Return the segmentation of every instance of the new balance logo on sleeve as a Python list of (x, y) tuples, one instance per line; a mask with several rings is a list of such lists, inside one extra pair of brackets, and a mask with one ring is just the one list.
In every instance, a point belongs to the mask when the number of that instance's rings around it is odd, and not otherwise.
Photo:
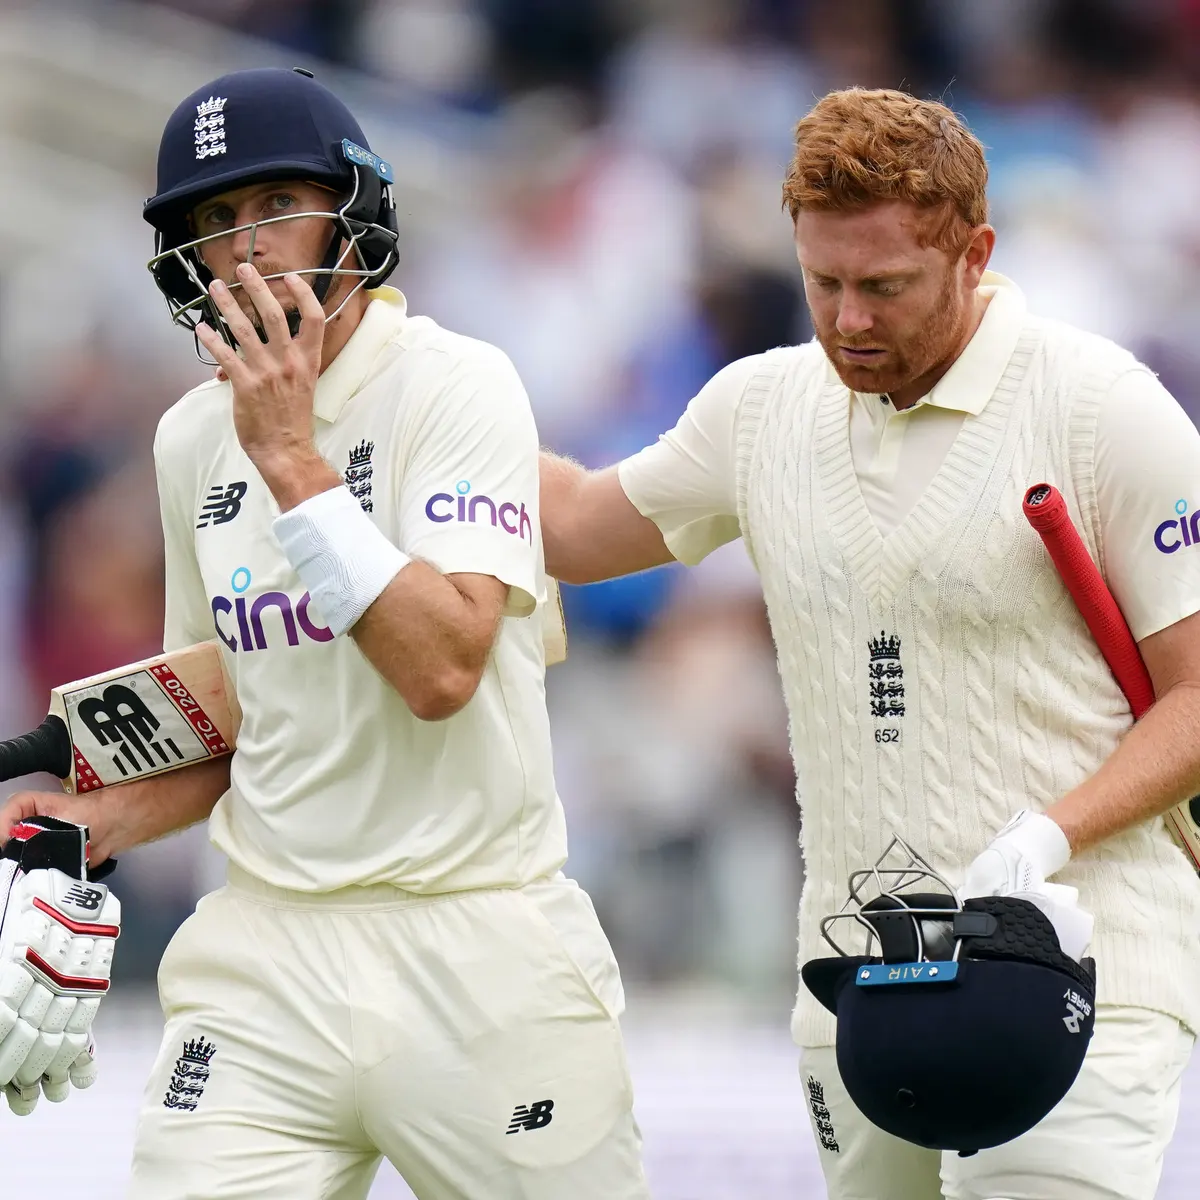
[(230, 522), (238, 515), (248, 486), (247, 481), (236, 481), (227, 485), (216, 484), (210, 489), (200, 513), (196, 528), (206, 528), (209, 524), (218, 525)]
[(543, 1100), (528, 1106), (524, 1105), (519, 1105), (515, 1108), (506, 1133), (511, 1134), (517, 1133), (523, 1130), (530, 1131), (544, 1127), (552, 1121), (552, 1112), (554, 1105), (553, 1100)]

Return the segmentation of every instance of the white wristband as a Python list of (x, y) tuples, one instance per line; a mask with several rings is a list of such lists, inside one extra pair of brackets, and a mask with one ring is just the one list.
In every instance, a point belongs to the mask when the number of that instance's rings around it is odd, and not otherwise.
[(348, 632), (410, 559), (386, 538), (346, 487), (339, 486), (312, 497), (275, 519), (272, 529), (283, 551), (310, 594), (312, 606), (336, 636)]

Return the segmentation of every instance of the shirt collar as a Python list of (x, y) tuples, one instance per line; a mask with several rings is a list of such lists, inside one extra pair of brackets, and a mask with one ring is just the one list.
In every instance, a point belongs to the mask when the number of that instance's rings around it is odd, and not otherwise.
[(314, 413), (318, 418), (333, 423), (346, 403), (358, 390), (379, 353), (404, 324), (407, 310), (406, 298), (399, 290), (389, 287), (383, 287), (367, 292), (371, 299), (356, 329), (336, 357), (318, 378), (314, 400)]
[[(1014, 282), (998, 272), (986, 271), (982, 278), (979, 291), (988, 298), (988, 304), (976, 332), (942, 379), (912, 407), (925, 404), (978, 416), (986, 406), (1000, 382), (1016, 347), (1025, 320), (1026, 306), (1024, 295)], [(876, 410), (879, 406), (879, 397), (865, 396)]]

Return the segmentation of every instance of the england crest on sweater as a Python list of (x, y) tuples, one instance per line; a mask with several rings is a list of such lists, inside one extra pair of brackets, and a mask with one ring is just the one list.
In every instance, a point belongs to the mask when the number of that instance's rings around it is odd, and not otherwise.
[(875, 718), (882, 719), (905, 716), (904, 694), (904, 673), (901, 655), (901, 639), (895, 634), (888, 636), (885, 631), (881, 631), (879, 637), (868, 639), (870, 658), (868, 666), (869, 678), (869, 699), (871, 715)]

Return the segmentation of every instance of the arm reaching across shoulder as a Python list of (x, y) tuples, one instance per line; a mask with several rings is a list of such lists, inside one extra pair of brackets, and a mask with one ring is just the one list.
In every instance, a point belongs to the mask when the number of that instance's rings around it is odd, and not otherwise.
[(741, 535), (737, 515), (734, 444), (736, 411), (745, 387), (760, 363), (760, 356), (739, 360), (723, 369), (693, 399), (675, 427), (650, 446), (613, 467), (591, 473), (570, 460), (543, 453), (540, 460), (541, 510), (547, 572), (569, 583), (583, 583), (618, 577), (676, 560), (693, 566), (715, 549)]
[(575, 585), (626, 575), (674, 560), (657, 525), (637, 509), (623, 489), (616, 466), (592, 473), (573, 461), (543, 452), (540, 458), (541, 521), (547, 572), (553, 577)]

